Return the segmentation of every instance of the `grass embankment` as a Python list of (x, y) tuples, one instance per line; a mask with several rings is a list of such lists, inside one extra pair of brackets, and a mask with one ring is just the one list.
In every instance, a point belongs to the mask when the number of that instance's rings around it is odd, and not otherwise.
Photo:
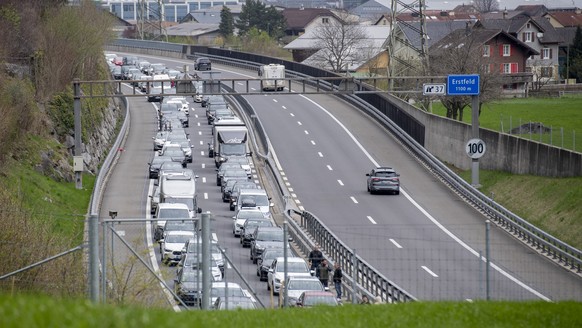
[[(507, 173), (481, 170), (480, 176), (481, 190), (487, 195), (493, 194), (495, 200), (518, 215), (545, 231), (555, 236), (577, 248), (582, 250), (582, 177), (568, 178), (553, 178), (523, 175), (514, 175)], [(513, 128), (518, 127), (520, 117), (522, 124), (530, 122), (540, 122), (547, 126), (554, 126), (553, 144), (560, 146), (559, 127), (564, 127), (564, 148), (573, 149), (572, 131), (578, 130), (578, 139), (575, 147), (578, 151), (582, 151), (582, 96), (567, 96), (560, 98), (541, 98), (509, 99), (484, 105), (479, 119), (481, 127), (501, 131), (501, 121), (506, 133), (509, 127), (509, 120), (511, 116)], [(438, 115), (445, 116), (446, 110), (436, 102), (433, 106), (433, 112)], [(471, 108), (466, 108), (464, 115), (464, 121), (470, 124), (471, 116)], [(457, 172), (467, 181), (471, 182), (471, 171)], [(549, 143), (549, 135), (545, 134), (542, 139)], [(534, 140), (539, 140), (539, 135), (533, 135)], [(522, 138), (530, 138), (529, 134), (524, 134)]]
[(14, 327), (137, 327), (141, 328), (182, 327), (295, 327), (368, 327), (497, 327), (582, 327), (582, 303), (570, 302), (551, 303), (541, 302), (525, 302), (521, 303), (499, 302), (452, 303), (448, 302), (422, 302), (403, 304), (390, 304), (365, 306), (348, 304), (337, 308), (322, 307), (314, 309), (306, 309), (234, 311), (190, 311), (175, 313), (169, 310), (103, 305), (94, 305), (85, 300), (59, 300), (52, 298), (20, 295), (15, 297), (0, 296), (0, 326), (7, 328)]

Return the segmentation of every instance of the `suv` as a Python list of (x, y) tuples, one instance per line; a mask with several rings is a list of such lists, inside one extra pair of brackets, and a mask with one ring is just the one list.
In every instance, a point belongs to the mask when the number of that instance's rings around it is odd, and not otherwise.
[(378, 167), (371, 170), (371, 172), (366, 174), (367, 178), (367, 191), (372, 194), (376, 192), (386, 191), (398, 195), (400, 191), (400, 186), (399, 175), (393, 168), (389, 167)]
[(250, 247), (251, 243), (252, 234), (255, 228), (259, 226), (266, 226), (270, 227), (274, 226), (273, 222), (269, 219), (264, 218), (262, 219), (252, 219), (248, 218), (244, 223), (240, 233), (240, 244), (242, 244), (243, 248)]
[(204, 70), (211, 70), (211, 63), (209, 58), (203, 57), (199, 57), (201, 58), (197, 58), (194, 65), (194, 69), (199, 71)]
[(279, 227), (264, 227), (258, 226), (254, 231), (251, 237), (250, 258), (253, 262), (253, 264), (257, 264), (257, 258), (268, 248), (284, 248), (283, 229)]

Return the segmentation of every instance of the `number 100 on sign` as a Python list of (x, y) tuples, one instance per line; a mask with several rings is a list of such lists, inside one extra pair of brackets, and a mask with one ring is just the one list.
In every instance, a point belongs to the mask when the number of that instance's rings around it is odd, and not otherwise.
[(477, 159), (482, 157), (485, 154), (486, 150), (486, 146), (483, 140), (474, 138), (476, 139), (470, 139), (467, 143), (465, 148), (468, 156), (473, 159)]

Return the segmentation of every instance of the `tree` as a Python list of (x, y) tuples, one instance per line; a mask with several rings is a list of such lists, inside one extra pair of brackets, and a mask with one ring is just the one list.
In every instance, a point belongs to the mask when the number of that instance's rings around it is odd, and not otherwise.
[(286, 21), (282, 14), (273, 6), (268, 7), (259, 0), (246, 0), (245, 4), (243, 4), (239, 18), (235, 25), (239, 30), (239, 36), (245, 36), (251, 28), (256, 28), (262, 31), (266, 31), (270, 37), (278, 38), (278, 37), (282, 36), (286, 26)]
[[(431, 66), (431, 75), (436, 76), (445, 76), (451, 74), (480, 74), (480, 81), (479, 112), (482, 104), (499, 98), (501, 93), (500, 87), (503, 83), (502, 75), (498, 69), (499, 65), (490, 57), (483, 57), (483, 50), (484, 44), (482, 40), (489, 40), (499, 33), (498, 30), (476, 29), (467, 28), (454, 31), (431, 48), (430, 58)], [(441, 102), (447, 109), (447, 117), (457, 120), (463, 121), (463, 111), (471, 102), (471, 97), (467, 96), (444, 96), (440, 98)]]
[(567, 77), (574, 78), (578, 81), (582, 80), (582, 30), (579, 25), (576, 30), (575, 36), (572, 43), (569, 48), (568, 61), (568, 68)]
[(232, 14), (229, 8), (225, 6), (223, 6), (220, 13), (221, 20), (219, 26), (219, 34), (225, 38), (227, 38), (233, 35), (234, 29), (234, 19)]
[(473, 5), (476, 9), (478, 11), (481, 13), (486, 13), (495, 11), (499, 10), (499, 5), (497, 0), (473, 0)]
[(316, 41), (313, 48), (319, 49), (311, 58), (318, 66), (328, 68), (335, 72), (339, 72), (347, 68), (350, 63), (356, 61), (365, 45), (366, 40), (368, 37), (364, 28), (356, 23), (344, 19), (336, 20), (331, 19), (330, 22), (316, 27), (314, 33)]

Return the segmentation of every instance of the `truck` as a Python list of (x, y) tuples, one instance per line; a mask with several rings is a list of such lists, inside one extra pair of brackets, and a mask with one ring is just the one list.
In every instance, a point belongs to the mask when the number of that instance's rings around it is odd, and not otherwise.
[(248, 129), (240, 119), (226, 119), (217, 121), (213, 128), (213, 139), (212, 143), (209, 143), (209, 157), (214, 157), (216, 167), (220, 167), (220, 165), (231, 157), (244, 157), (252, 155), (250, 154), (248, 142)]
[(268, 91), (270, 90), (275, 91), (279, 91), (284, 89), (285, 85), (285, 66), (280, 64), (270, 64), (266, 65), (259, 66), (258, 74), (261, 78), (262, 91)]
[(197, 202), (196, 183), (196, 176), (190, 171), (182, 171), (180, 172), (172, 172), (166, 175), (163, 175), (159, 184), (160, 191), (159, 198), (159, 203), (181, 203), (187, 205), (192, 219), (196, 218), (198, 213), (202, 211), (198, 206)]

